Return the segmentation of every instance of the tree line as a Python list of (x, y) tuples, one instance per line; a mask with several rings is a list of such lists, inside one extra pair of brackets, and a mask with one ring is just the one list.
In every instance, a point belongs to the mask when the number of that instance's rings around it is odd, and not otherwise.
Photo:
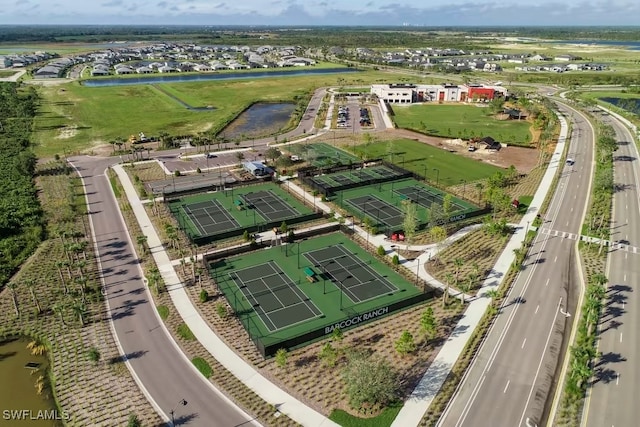
[(33, 121), (38, 103), (38, 96), (33, 88), (23, 88), (12, 82), (0, 82), (0, 287), (4, 285), (10, 277), (27, 257), (37, 248), (44, 235), (42, 212), (33, 178), (36, 164), (36, 159), (30, 147), (30, 137)]

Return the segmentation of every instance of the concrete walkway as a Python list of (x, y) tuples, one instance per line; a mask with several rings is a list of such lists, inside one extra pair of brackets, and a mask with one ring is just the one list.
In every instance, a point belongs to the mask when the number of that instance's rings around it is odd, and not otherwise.
[(143, 205), (138, 198), (136, 191), (131, 181), (120, 164), (113, 167), (120, 180), (136, 218), (145, 236), (152, 255), (161, 274), (173, 303), (181, 317), (207, 351), (229, 371), (264, 400), (277, 407), (279, 411), (285, 414), (295, 421), (305, 426), (318, 427), (338, 426), (338, 425), (282, 390), (259, 373), (232, 350), (214, 333), (193, 305), (177, 274), (165, 249)]
[(561, 127), (558, 143), (550, 161), (549, 165), (531, 204), (512, 237), (499, 257), (489, 276), (484, 282), (478, 297), (470, 302), (462, 318), (408, 399), (391, 426), (398, 427), (417, 426), (440, 389), (487, 309), (491, 300), (486, 294), (488, 290), (496, 289), (500, 286), (515, 257), (513, 250), (521, 247), (527, 229), (534, 220), (549, 191), (560, 164), (561, 157), (564, 150), (568, 131), (567, 123), (563, 117), (559, 116)]

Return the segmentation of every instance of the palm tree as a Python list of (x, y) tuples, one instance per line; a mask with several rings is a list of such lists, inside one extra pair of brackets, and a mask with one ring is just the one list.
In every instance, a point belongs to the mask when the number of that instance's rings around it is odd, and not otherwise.
[(459, 274), (461, 269), (464, 265), (464, 263), (465, 263), (463, 258), (458, 257), (454, 259), (455, 273), (455, 282), (456, 286), (459, 282)]
[(38, 315), (42, 313), (42, 310), (38, 299), (35, 292), (35, 288), (36, 284), (35, 280), (31, 279), (26, 279), (24, 282), (25, 287), (29, 290), (33, 302), (36, 307)]
[(445, 282), (445, 291), (444, 289), (442, 304), (443, 302), (443, 307), (446, 307), (448, 304), (449, 296), (449, 292), (451, 284), (452, 283), (454, 278), (452, 274), (447, 272)]
[(14, 308), (16, 315), (16, 316), (20, 316), (20, 313), (18, 304), (17, 293), (16, 291), (18, 287), (18, 282), (9, 282), (6, 286), (10, 291)]
[(52, 309), (59, 317), (63, 325), (66, 326), (66, 323), (64, 319), (64, 315), (66, 311), (67, 306), (65, 302), (61, 300), (60, 300), (56, 302), (52, 308)]
[(81, 327), (84, 326), (84, 316), (86, 312), (86, 306), (84, 302), (79, 300), (73, 300), (72, 305), (71, 303), (71, 308), (74, 313), (75, 316), (77, 316), (79, 321), (81, 325)]
[(142, 254), (146, 254), (146, 245), (145, 245), (148, 239), (149, 238), (145, 235), (138, 235), (136, 238), (137, 244), (139, 245), (139, 249)]
[(490, 298), (494, 300), (495, 300), (500, 297), (499, 296), (500, 294), (498, 290), (494, 288), (487, 291), (483, 294)]
[(86, 290), (87, 278), (84, 276), (79, 277), (75, 278), (75, 283), (79, 285), (81, 291), (82, 301), (84, 303), (86, 303)]

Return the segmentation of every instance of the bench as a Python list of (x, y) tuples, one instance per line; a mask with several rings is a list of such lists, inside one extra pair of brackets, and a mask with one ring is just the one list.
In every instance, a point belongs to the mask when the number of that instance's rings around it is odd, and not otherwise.
[(305, 274), (308, 281), (312, 283), (314, 283), (316, 280), (316, 274), (314, 270), (309, 267), (305, 267), (303, 270), (304, 274)]

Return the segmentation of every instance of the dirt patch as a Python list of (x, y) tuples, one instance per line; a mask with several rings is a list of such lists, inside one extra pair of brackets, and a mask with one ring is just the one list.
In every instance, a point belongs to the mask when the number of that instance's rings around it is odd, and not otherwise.
[(536, 149), (511, 146), (503, 148), (498, 151), (479, 149), (474, 152), (467, 151), (467, 146), (466, 142), (459, 140), (434, 137), (403, 129), (388, 129), (377, 134), (383, 139), (400, 138), (411, 139), (431, 145), (470, 158), (486, 162), (499, 167), (507, 168), (512, 165), (521, 173), (528, 173), (536, 166), (538, 158), (538, 153)]
[(56, 139), (69, 139), (77, 135), (77, 128), (74, 124), (74, 126), (66, 126), (59, 129), (58, 134), (55, 138)]

